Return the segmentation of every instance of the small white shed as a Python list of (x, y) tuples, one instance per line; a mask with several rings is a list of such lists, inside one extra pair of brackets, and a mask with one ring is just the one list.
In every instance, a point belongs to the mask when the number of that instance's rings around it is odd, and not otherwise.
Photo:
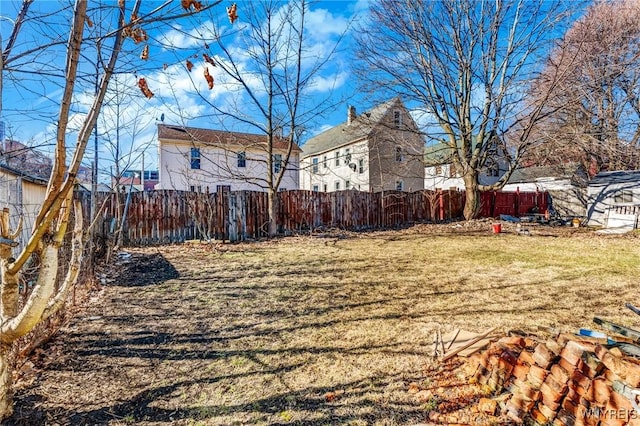
[(22, 220), (22, 229), (18, 239), (19, 244), (18, 250), (22, 249), (30, 237), (34, 222), (41, 207), (45, 197), (47, 186), (47, 180), (28, 175), (20, 171), (5, 165), (0, 165), (0, 209), (5, 208), (9, 208), (10, 212), (10, 224), (13, 228), (17, 228), (21, 218)]
[(563, 217), (584, 217), (586, 209), (586, 189), (588, 176), (583, 167), (574, 163), (553, 165), (525, 167), (515, 170), (508, 182), (502, 190), (506, 192), (513, 192), (518, 190), (524, 192), (549, 192), (553, 208)]
[(587, 217), (589, 226), (607, 226), (607, 221), (610, 214), (614, 214), (635, 215), (637, 223), (637, 217), (640, 212), (640, 170), (633, 170), (631, 171), (616, 171), (602, 172), (595, 176), (589, 183), (587, 189)]

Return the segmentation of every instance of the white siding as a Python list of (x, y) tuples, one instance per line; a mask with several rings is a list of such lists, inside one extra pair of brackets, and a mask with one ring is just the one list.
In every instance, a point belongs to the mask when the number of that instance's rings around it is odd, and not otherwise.
[(425, 167), (425, 189), (433, 190), (440, 189), (447, 190), (453, 188), (464, 190), (465, 186), (462, 178), (458, 177), (450, 177), (450, 165), (446, 164), (437, 167), (435, 166), (429, 166)]
[[(193, 187), (199, 188), (204, 192), (208, 187), (211, 192), (215, 191), (218, 185), (230, 186), (232, 191), (243, 190), (266, 190), (267, 157), (264, 152), (237, 147), (226, 149), (208, 146), (200, 146), (200, 169), (191, 169), (191, 145), (164, 141), (160, 141), (159, 166), (159, 183), (155, 189), (165, 189), (188, 190)], [(299, 188), (298, 175), (298, 153), (292, 152), (288, 167), (280, 186), (280, 190), (293, 190)], [(246, 167), (238, 167), (238, 152), (246, 152)], [(281, 151), (273, 151), (284, 158), (286, 153)]]
[(10, 225), (13, 231), (16, 229), (22, 217), (22, 230), (17, 240), (20, 244), (16, 250), (21, 250), (30, 237), (34, 222), (44, 200), (46, 192), (46, 185), (33, 183), (26, 180), (8, 171), (0, 169), (0, 208), (9, 208), (10, 216)]
[[(625, 206), (631, 207), (640, 205), (640, 183), (613, 183), (599, 186), (589, 185), (587, 189), (587, 217), (589, 226), (601, 226), (605, 225), (609, 211), (617, 207)], [(616, 199), (616, 197), (622, 198), (623, 193), (631, 198), (620, 199)]]
[[(313, 190), (316, 185), (319, 191), (323, 192), (326, 184), (327, 192), (332, 192), (336, 190), (336, 182), (339, 182), (340, 190), (347, 189), (345, 183), (349, 183), (351, 190), (370, 191), (369, 178), (369, 152), (367, 139), (351, 144), (320, 153), (304, 157), (301, 162), (300, 177), (300, 189)], [(318, 168), (314, 170), (313, 158), (318, 159)], [(336, 152), (338, 155), (339, 165), (336, 165)], [(362, 160), (362, 171), (359, 165)], [(326, 156), (326, 165), (324, 160)]]

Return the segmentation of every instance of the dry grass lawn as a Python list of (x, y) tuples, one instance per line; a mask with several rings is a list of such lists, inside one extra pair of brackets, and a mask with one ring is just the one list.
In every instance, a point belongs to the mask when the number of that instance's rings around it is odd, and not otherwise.
[(624, 308), (624, 301), (639, 304), (640, 248), (638, 236), (605, 237), (584, 231), (554, 235), (541, 228), (528, 237), (511, 232), (493, 236), (488, 230), (466, 233), (462, 227), (421, 225), (404, 231), (341, 235), (333, 238), (291, 237), (269, 242), (216, 246), (186, 245), (134, 251), (134, 263), (123, 263), (111, 268), (116, 280), (105, 286), (97, 299), (35, 360), (37, 376), (26, 376), (18, 393), (17, 409), (12, 424), (130, 424), (224, 425), (267, 424), (325, 425), (396, 425), (428, 423), (428, 410), (434, 407), (407, 391), (410, 381), (429, 386), (433, 337), (438, 329), (444, 332), (457, 328), (478, 332), (494, 326), (506, 331), (515, 329), (540, 334), (591, 327), (594, 314), (630, 326), (638, 326), (640, 319)]

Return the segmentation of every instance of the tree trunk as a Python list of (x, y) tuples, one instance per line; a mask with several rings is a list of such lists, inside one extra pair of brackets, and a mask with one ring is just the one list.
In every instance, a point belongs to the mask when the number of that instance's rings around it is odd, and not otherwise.
[(1, 296), (0, 311), (0, 318), (7, 320), (6, 319), (15, 317), (18, 313), (19, 287), (19, 274), (9, 274), (7, 270), (8, 268), (8, 261), (4, 257), (0, 259), (0, 274), (2, 285), (0, 289)]
[(465, 220), (470, 220), (475, 218), (478, 216), (480, 209), (480, 195), (478, 179), (478, 172), (472, 171), (463, 176), (465, 187), (465, 204), (463, 213)]
[(11, 345), (4, 344), (0, 344), (0, 420), (8, 418), (13, 412), (12, 373), (12, 369), (10, 364), (11, 352)]
[(268, 188), (268, 216), (269, 220), (268, 231), (269, 238), (277, 236), (277, 192), (272, 188)]

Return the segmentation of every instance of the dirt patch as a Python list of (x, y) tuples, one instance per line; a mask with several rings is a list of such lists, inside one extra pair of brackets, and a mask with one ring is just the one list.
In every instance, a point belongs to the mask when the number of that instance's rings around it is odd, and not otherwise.
[(175, 267), (160, 253), (137, 253), (121, 252), (112, 268), (99, 274), (106, 279), (106, 282), (113, 282), (117, 281), (117, 285), (135, 287), (144, 286), (162, 283), (167, 280), (179, 278), (179, 274)]
[[(102, 273), (103, 289), (55, 340), (32, 359), (31, 375), (18, 386), (15, 416), (6, 424), (111, 424), (242, 425), (247, 424), (348, 425), (397, 425), (429, 423), (431, 411), (452, 412), (477, 397), (467, 395), (454, 364), (439, 365), (431, 359), (434, 330), (458, 328), (479, 331), (496, 326), (506, 331), (515, 328), (538, 330), (563, 325), (569, 328), (588, 323), (595, 312), (622, 323), (611, 293), (619, 300), (634, 300), (640, 248), (618, 239), (596, 237), (582, 229), (562, 229), (566, 236), (540, 226), (523, 235), (506, 223), (503, 235), (492, 235), (490, 221), (473, 224), (458, 223), (436, 226), (422, 225), (395, 232), (355, 233), (336, 232), (247, 244), (169, 246), (151, 250), (135, 250)], [(412, 392), (440, 388), (430, 394)]]

